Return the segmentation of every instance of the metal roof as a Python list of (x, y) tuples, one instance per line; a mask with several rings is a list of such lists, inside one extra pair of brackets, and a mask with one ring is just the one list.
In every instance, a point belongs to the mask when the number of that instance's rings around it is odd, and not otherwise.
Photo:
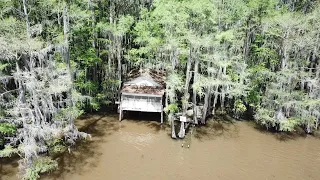
[(124, 85), (129, 85), (144, 86), (148, 86), (161, 87), (161, 85), (155, 81), (150, 77), (144, 76), (140, 76), (128, 82), (125, 82)]

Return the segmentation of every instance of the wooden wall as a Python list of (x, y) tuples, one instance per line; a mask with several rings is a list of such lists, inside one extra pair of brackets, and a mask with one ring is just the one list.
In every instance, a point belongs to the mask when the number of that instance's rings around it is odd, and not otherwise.
[(138, 95), (140, 96), (130, 95), (122, 95), (121, 100), (121, 109), (123, 110), (134, 111), (153, 112), (163, 112), (162, 97), (148, 96), (144, 96)]

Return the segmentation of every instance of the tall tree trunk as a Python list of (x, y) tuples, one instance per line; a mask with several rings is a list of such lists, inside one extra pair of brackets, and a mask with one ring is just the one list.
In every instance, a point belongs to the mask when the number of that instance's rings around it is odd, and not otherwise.
[[(194, 87), (193, 89), (193, 120), (195, 124), (198, 124), (197, 113), (197, 93)], [(194, 76), (193, 80), (194, 84), (198, 79), (198, 74), (199, 64), (199, 60), (197, 57), (195, 60), (194, 72)]]
[(204, 100), (204, 104), (203, 111), (202, 115), (201, 124), (205, 124), (206, 123), (205, 119), (206, 120), (207, 113), (209, 105), (210, 92), (210, 88), (208, 87), (206, 87), (205, 90), (206, 90)]
[(184, 90), (183, 103), (183, 112), (182, 112), (185, 117), (187, 111), (188, 105), (189, 94), (188, 91), (189, 93), (189, 88), (191, 77), (191, 71), (190, 73), (192, 62), (192, 54), (191, 50), (192, 52), (191, 46), (190, 48), (189, 57), (188, 57), (186, 73), (186, 77)]
[(29, 39), (31, 36), (30, 29), (29, 14), (27, 11), (27, 4), (26, 0), (23, 0), (23, 5), (25, 20), (26, 22), (27, 36)]
[(215, 108), (218, 98), (219, 95), (218, 94), (219, 87), (218, 84), (215, 88), (215, 93), (213, 93), (214, 97), (214, 100), (212, 108), (213, 108), (212, 111), (213, 116), (215, 113)]
[(71, 68), (70, 60), (69, 49), (69, 39), (68, 35), (69, 31), (69, 23), (68, 10), (66, 5), (64, 8), (63, 15), (63, 19), (64, 35), (64, 58), (66, 62), (67, 63), (69, 68)]
[[(207, 99), (208, 101), (207, 105), (206, 114), (205, 118), (212, 113), (210, 112), (212, 107), (211, 103), (212, 95), (211, 90), (213, 89), (210, 87), (206, 87), (208, 88), (207, 92), (208, 91)], [(206, 66), (211, 67), (211, 63), (212, 62), (208, 61), (208, 65)], [(209, 72), (208, 76), (211, 77), (212, 75), (213, 74)]]
[[(25, 20), (26, 24), (27, 40), (29, 41), (31, 37), (30, 26), (29, 18), (29, 14), (27, 10), (27, 4), (26, 0), (23, 0), (23, 5)], [(26, 87), (24, 83), (20, 81), (19, 86), (21, 97), (21, 103), (26, 103)], [(28, 58), (30, 58), (28, 54), (27, 56), (23, 57), (23, 63), (24, 61), (23, 67), (28, 69), (30, 68), (29, 65), (28, 60), (31, 60)], [(17, 72), (20, 71), (19, 68), (18, 59), (16, 63)], [(28, 47), (30, 48), (30, 46)], [(30, 50), (32, 49), (28, 49)]]
[(116, 39), (117, 45), (116, 43), (117, 49), (117, 54), (118, 66), (117, 64), (118, 70), (118, 78), (119, 84), (118, 88), (119, 92), (118, 95), (118, 99), (120, 99), (120, 92), (122, 81), (122, 67), (121, 58), (122, 42), (122, 36), (120, 35), (118, 36), (116, 36), (117, 41)]
[[(168, 119), (170, 120), (171, 124), (171, 137), (175, 139), (176, 138), (177, 138), (176, 136), (174, 118), (174, 114), (170, 112), (169, 116), (168, 114)], [(169, 106), (169, 98), (168, 91), (169, 93), (168, 87), (167, 85), (166, 88), (166, 107), (168, 107)], [(172, 65), (172, 72), (175, 72), (175, 65)], [(176, 59), (177, 57), (176, 58), (175, 54), (173, 54), (173, 58), (172, 59)], [(170, 102), (171, 103), (177, 103), (175, 102)], [(172, 97), (173, 101), (175, 101), (174, 98), (173, 99)], [(171, 57), (169, 58), (171, 59)]]
[(286, 68), (287, 64), (287, 57), (288, 59), (287, 54), (287, 48), (285, 42), (289, 35), (289, 31), (287, 29), (286, 32), (285, 32), (282, 44), (282, 52), (283, 50), (282, 55), (282, 59), (281, 68), (282, 70)]
[[(92, 29), (92, 47), (95, 51), (97, 54), (96, 49), (96, 37), (97, 39), (96, 25), (95, 10), (94, 5), (92, 1), (93, 0), (89, 0), (89, 7), (91, 12), (91, 16), (92, 24), (91, 23)], [(94, 82), (98, 82), (98, 74), (97, 67), (98, 65), (96, 61), (95, 64), (95, 65), (93, 69), (93, 80)]]
[(319, 62), (316, 66), (316, 79), (320, 78), (320, 64)]
[(250, 16), (249, 19), (247, 21), (246, 36), (246, 37), (244, 41), (243, 57), (243, 59), (245, 62), (249, 54), (250, 41), (251, 34), (250, 23)]
[(115, 14), (115, 0), (110, 0), (109, 3), (110, 1), (109, 12), (109, 21), (111, 25), (112, 23), (113, 25), (114, 21), (115, 16), (114, 18)]
[[(189, 85), (191, 77), (189, 76), (191, 75), (190, 72), (192, 61), (192, 49), (190, 46), (188, 61), (187, 61), (186, 78), (184, 92), (184, 94), (182, 102), (183, 109), (182, 116), (186, 116), (186, 114), (188, 106), (189, 95), (188, 90), (189, 92)], [(185, 123), (183, 122), (181, 122), (180, 132), (178, 134), (179, 137), (182, 138), (185, 136)]]
[[(73, 74), (71, 70), (71, 66), (69, 50), (69, 22), (68, 9), (67, 5), (65, 5), (63, 13), (63, 18), (64, 36), (64, 48), (63, 52), (64, 56), (64, 59), (68, 65), (69, 71), (70, 71), (71, 79), (72, 81), (73, 79)], [(71, 107), (73, 106), (72, 97), (72, 90), (70, 87), (68, 94), (69, 92), (69, 106)], [(71, 118), (71, 125), (74, 125), (73, 118)]]
[[(319, 57), (317, 57), (319, 45), (320, 42), (319, 37), (320, 36), (318, 33), (317, 38), (317, 44), (314, 48), (313, 57), (312, 56), (313, 61), (315, 64), (315, 78), (318, 79), (320, 75), (320, 61)], [(318, 59), (318, 63), (317, 61)]]
[(92, 47), (95, 48), (96, 44), (96, 35), (97, 37), (95, 29), (96, 27), (96, 21), (95, 14), (95, 10), (92, 0), (89, 0), (89, 7), (91, 12), (92, 28)]
[(169, 116), (168, 116), (171, 123), (171, 137), (175, 139), (177, 138), (176, 135), (175, 130), (174, 115), (173, 113), (170, 113)]

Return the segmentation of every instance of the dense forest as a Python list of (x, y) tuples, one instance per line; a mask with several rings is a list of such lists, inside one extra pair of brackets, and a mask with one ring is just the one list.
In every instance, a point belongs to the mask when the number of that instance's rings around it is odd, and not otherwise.
[(202, 117), (199, 123), (195, 117), (194, 124), (205, 124), (207, 115), (214, 115), (217, 111), (228, 114), (237, 119), (243, 118), (254, 119), (260, 126), (278, 131), (293, 131), (298, 127), (304, 128), (307, 134), (317, 131), (320, 120), (320, 8), (317, 0), (128, 0), (0, 0), (0, 158), (18, 154), (21, 158), (19, 165), (22, 179), (37, 179), (41, 173), (55, 169), (59, 165), (51, 156), (68, 150), (77, 140), (87, 138), (91, 135), (78, 131), (74, 124), (75, 119), (85, 112), (97, 111), (102, 106), (113, 105), (118, 98), (119, 89), (128, 72), (133, 69), (153, 69), (166, 71), (166, 91), (165, 110), (168, 124), (173, 126), (173, 114), (179, 112), (186, 113), (187, 109), (202, 105)]

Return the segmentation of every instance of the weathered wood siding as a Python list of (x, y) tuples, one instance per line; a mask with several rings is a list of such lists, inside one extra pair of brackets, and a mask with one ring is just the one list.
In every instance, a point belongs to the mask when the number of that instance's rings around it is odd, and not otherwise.
[(140, 96), (130, 95), (122, 95), (121, 100), (121, 108), (122, 110), (135, 111), (154, 112), (163, 112), (162, 97), (156, 97), (144, 96), (138, 95)]

